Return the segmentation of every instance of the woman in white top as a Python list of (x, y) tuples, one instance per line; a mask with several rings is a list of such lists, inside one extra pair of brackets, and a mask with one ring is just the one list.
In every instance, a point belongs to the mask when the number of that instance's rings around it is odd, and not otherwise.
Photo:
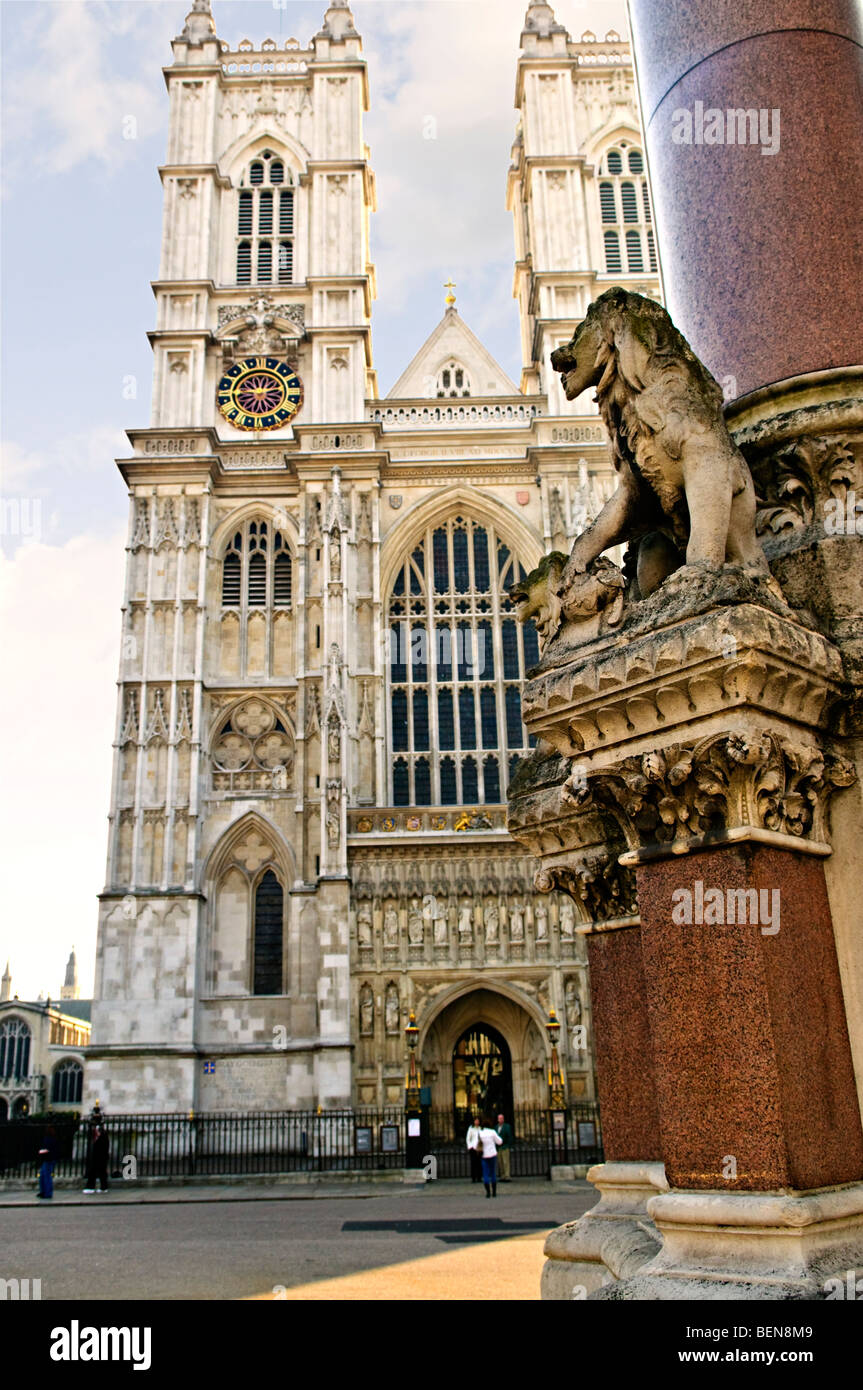
[(466, 1146), (469, 1153), (471, 1181), (478, 1183), (481, 1179), (481, 1148), (480, 1135), (481, 1131), (478, 1119), (474, 1117), (467, 1132), (466, 1139)]
[(482, 1177), (487, 1198), (496, 1196), (496, 1185), (497, 1149), (503, 1143), (500, 1135), (492, 1128), (485, 1121), (479, 1131), (479, 1139), (482, 1156)]

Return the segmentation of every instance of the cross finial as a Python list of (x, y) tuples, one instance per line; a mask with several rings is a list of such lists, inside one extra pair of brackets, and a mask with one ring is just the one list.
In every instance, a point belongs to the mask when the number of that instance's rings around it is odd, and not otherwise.
[(451, 278), (444, 284), (444, 287), (448, 292), (446, 296), (445, 301), (448, 307), (452, 307), (456, 304), (456, 299), (453, 292), (456, 287)]

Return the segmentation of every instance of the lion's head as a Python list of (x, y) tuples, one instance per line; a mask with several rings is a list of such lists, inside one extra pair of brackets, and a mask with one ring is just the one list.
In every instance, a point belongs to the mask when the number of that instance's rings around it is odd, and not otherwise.
[(682, 367), (697, 383), (703, 393), (720, 407), (723, 397), (719, 385), (699, 360), (682, 334), (676, 329), (664, 307), (651, 299), (613, 286), (593, 302), (570, 342), (551, 353), (552, 368), (560, 373), (567, 400), (572, 400), (593, 385), (600, 396), (613, 379), (622, 379), (630, 393), (641, 392), (659, 371), (670, 366)]

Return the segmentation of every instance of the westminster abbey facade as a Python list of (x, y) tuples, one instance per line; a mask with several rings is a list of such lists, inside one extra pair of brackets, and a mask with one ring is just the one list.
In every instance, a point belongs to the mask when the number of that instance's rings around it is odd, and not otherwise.
[[(546, 1103), (549, 1009), (557, 1011), (568, 1096), (594, 1096), (586, 957), (578, 927), (591, 919), (590, 902), (536, 889), (533, 864), (505, 830), (506, 788), (527, 745), (520, 709), (521, 682), (539, 654), (534, 626), (517, 624), (508, 589), (583, 526), (614, 486), (605, 435), (589, 402), (566, 403), (548, 360), (608, 284), (660, 294), (629, 47), (618, 35), (570, 37), (547, 4), (529, 4), (517, 58), (517, 126), (508, 175), (523, 367), (515, 383), (461, 318), (450, 290), (442, 317), (387, 396), (379, 396), (373, 353), (374, 272), (368, 234), (376, 187), (362, 128), (370, 97), (361, 41), (346, 3), (332, 3), (310, 44), (243, 41), (234, 52), (218, 38), (208, 0), (196, 0), (166, 71), (170, 102), (161, 262), (157, 277), (152, 423), (129, 433), (130, 452), (117, 462), (131, 494), (106, 889), (102, 892), (87, 1096), (114, 1112), (307, 1108), (398, 1103), (404, 1094), (405, 1024), (415, 1011), (422, 1073), (437, 1109)], [(476, 1094), (477, 1058), (493, 1058), (494, 1097)]]

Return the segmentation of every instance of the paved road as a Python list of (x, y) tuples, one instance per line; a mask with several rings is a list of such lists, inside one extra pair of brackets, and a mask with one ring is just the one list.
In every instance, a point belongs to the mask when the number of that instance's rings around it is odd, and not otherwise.
[(536, 1298), (544, 1232), (594, 1205), (596, 1190), (582, 1182), (574, 1192), (560, 1193), (540, 1184), (500, 1186), (497, 1201), (489, 1201), (469, 1183), (441, 1183), (377, 1195), (322, 1195), (319, 1189), (305, 1198), (272, 1190), (188, 1194), (181, 1202), (169, 1196), (132, 1205), (108, 1195), (76, 1203), (4, 1204), (0, 1214), (0, 1278), (41, 1278), (43, 1299), (221, 1299), (278, 1298)]

